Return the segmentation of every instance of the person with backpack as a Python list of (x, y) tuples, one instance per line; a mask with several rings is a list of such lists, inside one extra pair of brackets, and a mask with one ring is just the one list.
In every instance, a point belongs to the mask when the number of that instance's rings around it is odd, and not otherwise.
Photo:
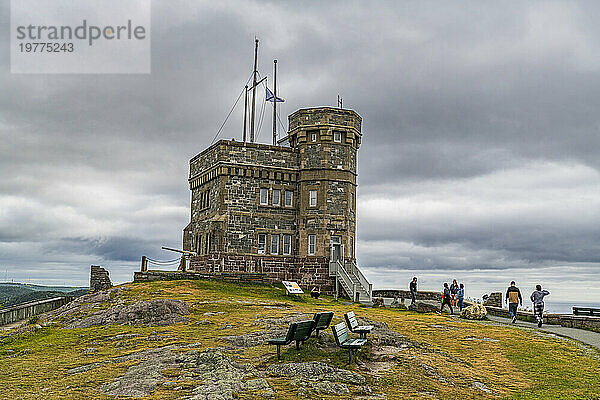
[(458, 293), (457, 292), (458, 304), (459, 310), (462, 311), (465, 292), (464, 285), (463, 283), (460, 283)]
[(453, 314), (453, 311), (451, 301), (451, 293), (449, 288), (448, 283), (444, 283), (442, 302), (440, 312), (440, 314), (443, 310), (445, 304), (446, 305), (447, 304), (450, 309), (450, 313)]
[(542, 286), (538, 284), (535, 291), (531, 294), (530, 298), (533, 303), (534, 315), (538, 322), (538, 327), (542, 327), (543, 321), (544, 297), (550, 294), (547, 290), (542, 290)]
[(507, 290), (505, 299), (508, 303), (509, 307), (509, 313), (512, 318), (513, 325), (517, 319), (518, 309), (519, 303), (522, 307), (522, 298), (520, 290), (516, 286), (515, 281), (511, 281), (510, 286)]
[(417, 277), (413, 277), (412, 281), (410, 282), (409, 287), (411, 295), (411, 305), (415, 304), (416, 300), (417, 288)]

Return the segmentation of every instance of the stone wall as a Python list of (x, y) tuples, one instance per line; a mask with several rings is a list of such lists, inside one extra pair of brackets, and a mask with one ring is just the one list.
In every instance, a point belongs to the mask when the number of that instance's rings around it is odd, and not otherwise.
[(500, 307), (501, 309), (503, 302), (503, 296), (501, 292), (493, 292), (486, 298), (484, 295), (484, 301), (483, 305), (485, 306)]
[(54, 298), (36, 301), (15, 306), (0, 310), (0, 326), (10, 324), (19, 321), (27, 319), (32, 316), (41, 314), (58, 308), (73, 300), (73, 297), (68, 296)]
[(170, 271), (154, 271), (137, 272), (134, 273), (134, 282), (143, 282), (160, 281), (164, 280), (168, 281), (173, 280), (202, 279), (212, 279), (242, 283), (250, 283), (269, 284), (270, 282), (264, 274), (252, 273), (208, 273), (192, 272)]
[(92, 265), (90, 271), (90, 292), (95, 292), (97, 291), (110, 289), (112, 287), (112, 283), (109, 277), (109, 272), (103, 268), (99, 266)]
[[(396, 298), (397, 297), (401, 299), (411, 299), (411, 294), (409, 290), (383, 289), (377, 290), (372, 290), (372, 297)], [(422, 300), (441, 301), (441, 292), (425, 291), (417, 291), (417, 300)]]
[(276, 283), (285, 280), (297, 281), (303, 289), (309, 290), (314, 286), (318, 286), (323, 294), (335, 294), (335, 278), (329, 276), (329, 267), (328, 258), (322, 257), (296, 257), (274, 256), (238, 255), (219, 253), (214, 253), (209, 255), (191, 257), (190, 264), (190, 271), (202, 273), (256, 273), (263, 274), (269, 282)]
[[(598, 332), (600, 332), (600, 317), (584, 316), (577, 316), (569, 314), (544, 314), (544, 323), (552, 325), (559, 325), (567, 327), (591, 330)], [(488, 314), (506, 318), (510, 318), (509, 310), (501, 307), (487, 306), (486, 307)], [(519, 310), (517, 313), (518, 319), (531, 322), (536, 322), (532, 312)]]

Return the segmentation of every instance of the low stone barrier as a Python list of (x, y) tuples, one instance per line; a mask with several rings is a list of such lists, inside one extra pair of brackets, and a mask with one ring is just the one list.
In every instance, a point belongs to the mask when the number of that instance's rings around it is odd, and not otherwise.
[(11, 323), (27, 319), (32, 316), (41, 314), (58, 308), (68, 303), (73, 300), (73, 296), (63, 296), (65, 297), (60, 297), (36, 301), (14, 306), (4, 309), (0, 309), (0, 326), (11, 324)]
[(147, 271), (139, 271), (134, 273), (134, 282), (166, 281), (173, 280), (206, 279), (213, 279), (232, 282), (243, 282), (250, 283), (267, 284), (271, 283), (266, 274), (258, 273), (229, 273), (225, 272), (217, 273), (185, 272), (181, 271), (167, 271), (149, 270)]
[[(409, 290), (389, 289), (378, 289), (372, 291), (372, 297), (394, 298), (407, 299), (411, 299), (411, 293)], [(420, 300), (441, 301), (441, 292), (425, 291), (417, 291), (416, 299)]]
[[(600, 332), (600, 317), (586, 316), (566, 314), (544, 314), (544, 323), (552, 325), (560, 325), (566, 327), (590, 330)], [(507, 318), (511, 318), (508, 309), (497, 307), (487, 306), (488, 314)], [(518, 310), (517, 315), (519, 320), (523, 320), (531, 322), (536, 322), (532, 312)]]

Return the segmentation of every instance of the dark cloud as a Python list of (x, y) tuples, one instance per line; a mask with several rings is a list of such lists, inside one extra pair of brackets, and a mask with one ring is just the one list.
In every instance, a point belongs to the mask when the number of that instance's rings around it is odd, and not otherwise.
[[(161, 256), (160, 245), (177, 245), (189, 217), (188, 160), (211, 143), (216, 132), (250, 74), (254, 34), (260, 37), (260, 71), (270, 76), (274, 57), (279, 59), (279, 89), (284, 99), (282, 117), (303, 106), (334, 105), (339, 92), (346, 105), (363, 115), (363, 144), (359, 153), (359, 259), (375, 276), (390, 269), (505, 268), (586, 264), (587, 270), (598, 267), (600, 212), (600, 116), (600, 45), (595, 2), (468, 3), (459, 7), (441, 2), (248, 2), (202, 3), (153, 1), (152, 42), (152, 75), (11, 75), (8, 58), (0, 59), (0, 263), (18, 270), (26, 265), (48, 278), (58, 262), (69, 278), (84, 282), (87, 270), (78, 266), (98, 262), (112, 264), (124, 281), (142, 253)], [(10, 25), (7, 1), (0, 6), (0, 44), (7, 48)], [(241, 112), (239, 107), (223, 130), (222, 138), (241, 137)], [(265, 140), (271, 124), (266, 117), (262, 136)]]

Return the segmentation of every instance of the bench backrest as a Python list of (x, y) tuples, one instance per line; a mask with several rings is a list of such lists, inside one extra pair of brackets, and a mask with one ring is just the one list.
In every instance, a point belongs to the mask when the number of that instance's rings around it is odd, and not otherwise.
[(355, 328), (359, 326), (359, 325), (356, 319), (354, 312), (353, 313), (352, 311), (345, 314), (345, 318), (349, 328), (351, 331)]
[(306, 321), (297, 322), (296, 324), (296, 328), (295, 332), (293, 336), (293, 340), (298, 341), (303, 341), (307, 340), (310, 336), (311, 335), (314, 322), (313, 320), (304, 320)]
[(583, 307), (573, 307), (573, 314), (578, 315), (586, 315), (593, 316), (595, 315), (600, 316), (600, 309), (595, 308)]
[(296, 322), (292, 322), (289, 327), (286, 335), (285, 340), (288, 344), (289, 343), (292, 341), (297, 328), (297, 324)]
[(314, 314), (313, 320), (315, 324), (313, 329), (326, 329), (330, 324), (334, 314), (333, 312), (320, 312)]
[(345, 323), (341, 322), (332, 327), (333, 334), (337, 345), (339, 346), (343, 343), (347, 341), (349, 337), (348, 330)]

